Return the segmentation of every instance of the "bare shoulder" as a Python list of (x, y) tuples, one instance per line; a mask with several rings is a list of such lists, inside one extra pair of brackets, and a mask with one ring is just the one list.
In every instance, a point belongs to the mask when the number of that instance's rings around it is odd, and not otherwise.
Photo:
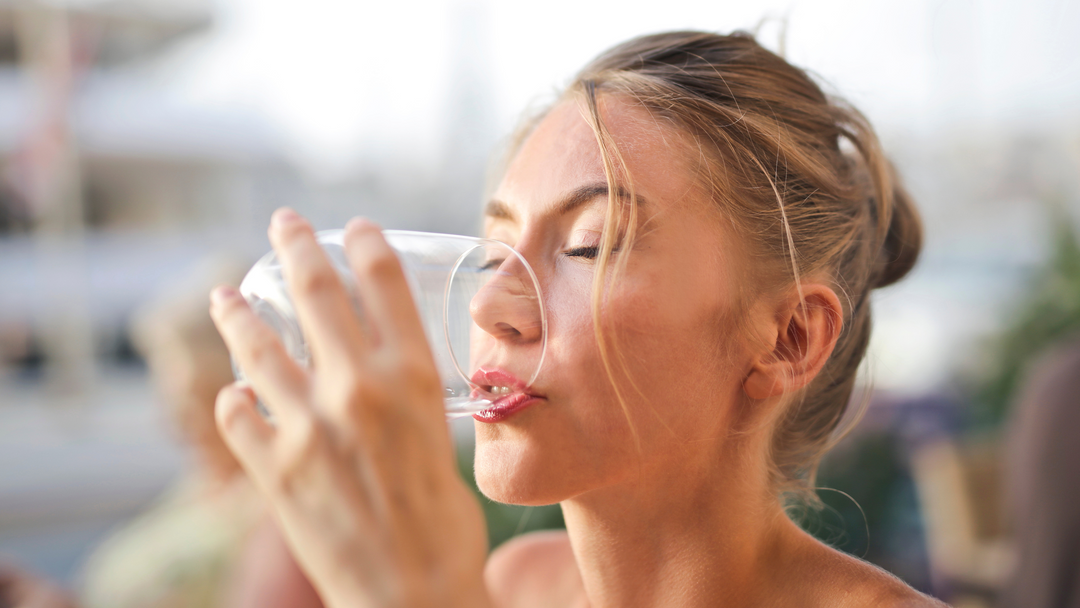
[(889, 608), (948, 608), (947, 604), (917, 591), (892, 574), (872, 564), (830, 548), (844, 573), (842, 577), (847, 594), (843, 605), (855, 607), (859, 606)]
[(585, 599), (581, 578), (574, 559), (568, 536), (565, 531), (542, 531), (515, 537), (497, 548), (489, 557), (485, 571), (485, 581), (495, 605), (501, 608), (524, 608), (579, 605)]
[(873, 599), (865, 605), (886, 608), (948, 608), (947, 604), (939, 600), (919, 592), (888, 573), (882, 572), (882, 576), (892, 580), (885, 583)]
[(902, 582), (896, 581), (902, 589), (884, 590), (874, 599), (865, 605), (886, 608), (950, 608), (944, 602), (916, 591)]

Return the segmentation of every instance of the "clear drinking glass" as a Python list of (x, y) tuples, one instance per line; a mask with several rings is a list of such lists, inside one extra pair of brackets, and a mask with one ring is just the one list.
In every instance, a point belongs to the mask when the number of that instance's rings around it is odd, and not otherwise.
[[(547, 337), (547, 321), (540, 288), (534, 271), (517, 251), (501, 241), (463, 236), (409, 231), (383, 230), (383, 235), (398, 255), (416, 305), (444, 387), (444, 398), (448, 420), (482, 411), (493, 403), (491, 392), (472, 379), (485, 369), (496, 368), (514, 375), (528, 386), (534, 382), (543, 364)], [(310, 354), (275, 252), (270, 252), (257, 262), (241, 282), (240, 291), (256, 314), (278, 334), (290, 356), (305, 367), (310, 365)], [(327, 230), (315, 234), (352, 298), (357, 317), (364, 321), (353, 275), (344, 253), (344, 230)], [(233, 358), (233, 370), (238, 380), (246, 378)], [(273, 417), (260, 400), (259, 409), (268, 420)]]

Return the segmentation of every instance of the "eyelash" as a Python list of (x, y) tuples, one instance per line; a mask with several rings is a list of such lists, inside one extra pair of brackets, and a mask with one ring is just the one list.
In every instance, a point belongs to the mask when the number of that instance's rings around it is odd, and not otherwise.
[(583, 246), (570, 249), (564, 252), (564, 255), (568, 257), (581, 257), (587, 259), (595, 259), (599, 253), (599, 246)]
[[(567, 257), (578, 257), (590, 260), (595, 259), (599, 253), (599, 246), (582, 246), (567, 250), (563, 253)], [(482, 265), (481, 270), (491, 270), (500, 267), (505, 260), (503, 259), (493, 259)], [(620, 250), (617, 248), (612, 251), (614, 254)]]

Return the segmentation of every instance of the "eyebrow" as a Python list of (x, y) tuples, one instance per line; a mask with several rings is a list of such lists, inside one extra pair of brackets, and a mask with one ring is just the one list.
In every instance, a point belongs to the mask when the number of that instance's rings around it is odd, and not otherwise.
[[(559, 215), (565, 215), (586, 204), (600, 197), (607, 197), (610, 193), (607, 184), (600, 183), (582, 185), (561, 199), (553, 206), (552, 213)], [(493, 198), (485, 207), (485, 216), (494, 219), (516, 220), (516, 216), (513, 210), (504, 202)], [(631, 201), (630, 192), (620, 186), (616, 194), (619, 198), (627, 202)], [(641, 195), (635, 195), (638, 205), (645, 205), (646, 201)]]

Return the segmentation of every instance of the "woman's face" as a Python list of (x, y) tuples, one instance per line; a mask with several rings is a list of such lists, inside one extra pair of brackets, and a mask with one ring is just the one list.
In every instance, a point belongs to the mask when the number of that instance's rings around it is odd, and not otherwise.
[[(611, 359), (614, 381), (624, 398), (625, 411), (601, 358), (591, 309), (595, 246), (599, 245), (608, 199), (605, 174), (596, 139), (576, 101), (563, 101), (545, 117), (515, 156), (486, 211), (485, 234), (513, 245), (533, 265), (542, 286), (549, 322), (547, 361), (529, 391), (539, 396), (514, 412), (477, 422), (476, 475), (481, 490), (494, 500), (522, 504), (547, 504), (645, 475), (670, 477), (672, 471), (712, 466), (738, 402), (747, 368), (737, 339), (736, 274), (746, 264), (730, 230), (697, 185), (690, 142), (643, 110), (611, 97), (601, 99), (602, 116), (625, 161), (638, 196), (637, 237), (631, 251), (617, 251), (614, 256), (628, 256), (627, 265), (608, 295), (602, 311), (602, 331), (612, 339)], [(516, 349), (525, 350), (503, 331), (490, 340), (504, 340), (505, 366), (512, 368)]]

